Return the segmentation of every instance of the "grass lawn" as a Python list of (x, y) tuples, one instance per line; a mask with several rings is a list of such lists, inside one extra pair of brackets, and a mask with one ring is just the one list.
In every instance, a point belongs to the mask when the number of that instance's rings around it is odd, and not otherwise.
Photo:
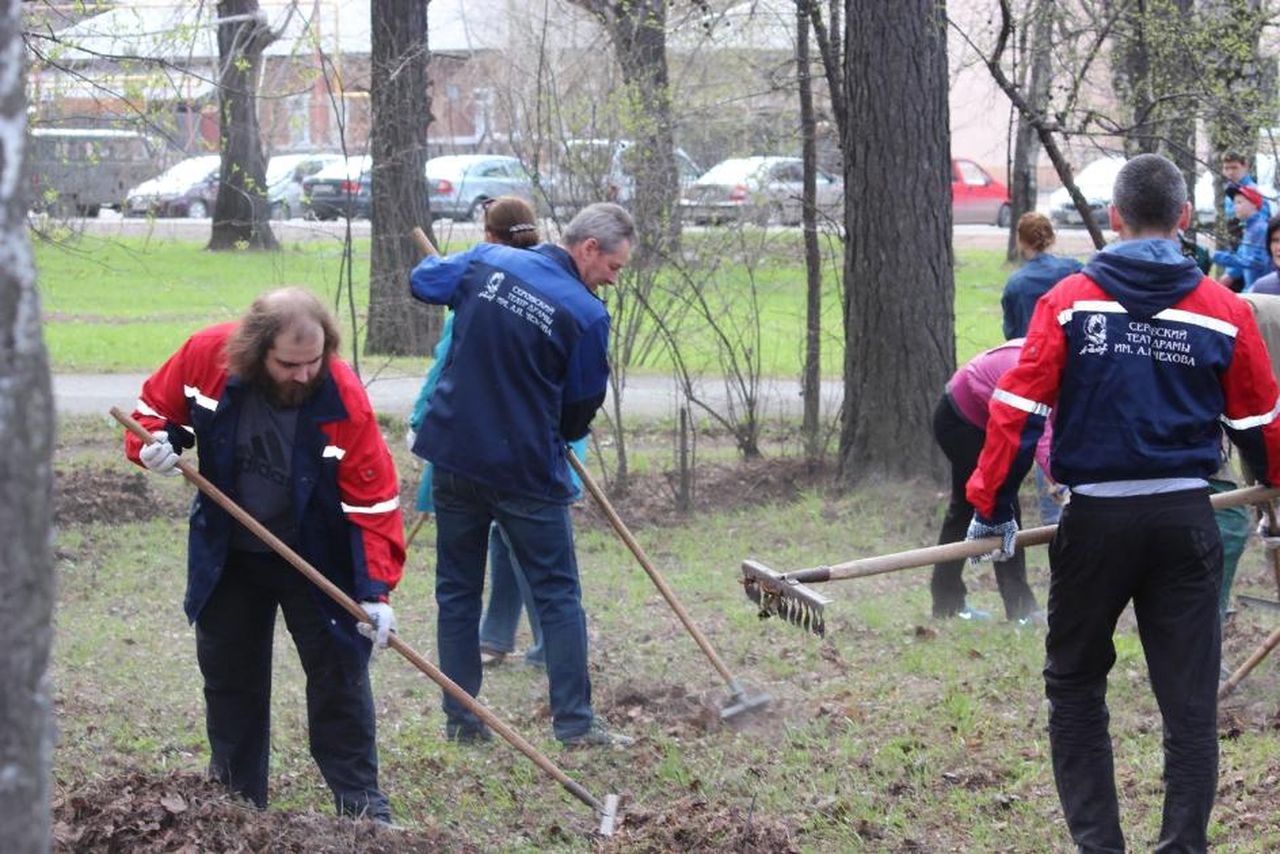
[[(801, 851), (1069, 851), (1049, 765), (1042, 680), (1043, 634), (1033, 626), (930, 620), (927, 569), (826, 585), (828, 636), (822, 640), (777, 620), (759, 621), (736, 580), (741, 559), (751, 555), (783, 570), (920, 546), (935, 537), (944, 499), (929, 486), (880, 484), (837, 498), (812, 485), (744, 498), (747, 492), (706, 468), (698, 489), (713, 507), (692, 518), (661, 520), (637, 497), (618, 507), (688, 611), (740, 681), (775, 698), (771, 706), (731, 727), (720, 727), (715, 710), (727, 697), (724, 685), (625, 548), (597, 516), (575, 510), (596, 712), (639, 741), (630, 751), (563, 752), (550, 736), (544, 674), (510, 663), (486, 672), (481, 699), (594, 794), (622, 793), (627, 821), (607, 851), (740, 850), (744, 834), (771, 829)], [(188, 485), (131, 470), (120, 457), (118, 431), (99, 418), (62, 422), (55, 462), (60, 481), (56, 542), (59, 591), (52, 677), (59, 742), (54, 757), (57, 792), (70, 799), (92, 784), (202, 770), (208, 759), (193, 633), (181, 613)], [(444, 742), (439, 689), (390, 651), (373, 664), (383, 782), (399, 820), (411, 829), (438, 830), (484, 851), (598, 851), (591, 814), (502, 741), (473, 749)], [(1275, 737), (1280, 670), (1273, 655), (1222, 706), (1221, 774), (1210, 840), (1217, 850), (1260, 852), (1279, 850), (1280, 750)], [(1132, 619), (1122, 619), (1109, 695), (1121, 806), (1130, 845), (1140, 851), (1154, 846), (1160, 816), (1161, 728)], [(329, 813), (330, 797), (307, 751), (302, 676), (282, 626), (277, 635), (270, 782), (273, 813)], [(434, 660), (433, 529), (428, 523), (410, 550), (404, 581), (394, 597), (402, 639)], [(1227, 661), (1237, 665), (1274, 625), (1274, 615), (1246, 608), (1228, 628)], [(638, 470), (652, 471), (649, 496), (662, 496), (667, 438), (656, 431), (632, 439)], [(1269, 567), (1255, 547), (1240, 566), (1238, 591), (1273, 596)], [(999, 598), (989, 568), (966, 571), (973, 605), (999, 613)], [(1043, 603), (1048, 580), (1041, 548), (1030, 554), (1032, 588)], [(392, 443), (408, 491), (418, 476), (404, 449)], [(737, 485), (774, 483), (761, 468)]]
[[(288, 244), (278, 253), (209, 253), (199, 243), (81, 236), (64, 245), (36, 244), (39, 285), (46, 317), (45, 332), (55, 372), (152, 371), (191, 332), (207, 324), (237, 317), (257, 293), (276, 286), (303, 285), (321, 295), (343, 321), (348, 349), (355, 329), (363, 336), (368, 293), (368, 240), (354, 243), (352, 291), (345, 290), (342, 250), (337, 243), (312, 242)], [(804, 322), (804, 268), (796, 236), (788, 232), (718, 246), (721, 236), (689, 236), (685, 245), (705, 258), (697, 277), (706, 287), (713, 316), (736, 320), (748, 316), (752, 294), (760, 317), (760, 330), (746, 329), (766, 376), (798, 376), (801, 366)], [(956, 254), (957, 358), (962, 361), (1001, 340), (999, 295), (1009, 271), (999, 251), (965, 250)], [(828, 265), (824, 306), (824, 375), (839, 376), (842, 362), (838, 277)], [(680, 342), (694, 368), (718, 374), (719, 362), (708, 323), (692, 319), (681, 328)], [(639, 368), (665, 374), (671, 371), (671, 356), (659, 347), (647, 356)], [(399, 359), (389, 367), (412, 375), (422, 371), (422, 359)], [(682, 283), (668, 276), (664, 287), (679, 293)], [(364, 359), (361, 368), (387, 366)], [(354, 293), (355, 319), (347, 306)]]

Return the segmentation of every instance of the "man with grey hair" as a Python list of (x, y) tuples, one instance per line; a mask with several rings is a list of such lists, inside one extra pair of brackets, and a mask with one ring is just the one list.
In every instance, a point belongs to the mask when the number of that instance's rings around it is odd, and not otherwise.
[[(474, 697), (481, 689), (482, 673), (478, 634), (490, 523), (498, 522), (531, 587), (542, 628), (554, 734), (565, 745), (627, 746), (631, 739), (608, 731), (593, 715), (587, 663), (587, 635), (568, 507), (576, 495), (566, 456), (566, 443), (584, 437), (607, 391), (609, 315), (596, 292), (600, 286), (613, 283), (630, 256), (636, 230), (629, 214), (617, 204), (601, 203), (585, 207), (567, 226), (560, 246), (545, 244), (523, 250), (485, 242), (457, 255), (425, 258), (411, 274), (411, 294), (425, 302), (449, 305), (455, 312), (452, 347), (412, 451), (434, 464), (433, 496), (437, 518), (438, 652), (442, 671)], [(447, 739), (464, 743), (492, 737), (481, 721), (448, 694), (443, 695)]]
[(1158, 850), (1203, 851), (1217, 780), (1217, 691), (1221, 643), (1217, 606), (1224, 554), (1209, 497), (1209, 480), (1219, 468), (1222, 426), (1264, 483), (1280, 483), (1280, 396), (1262, 339), (1249, 307), (1182, 255), (1176, 238), (1191, 216), (1184, 177), (1172, 163), (1156, 155), (1141, 155), (1127, 162), (1117, 177), (1110, 220), (1120, 239), (1042, 297), (1035, 308), (1019, 364), (1002, 378), (992, 398), (986, 443), (966, 492), (976, 511), (968, 536), (1004, 538), (991, 557), (1001, 560), (1013, 552), (1013, 502), (1052, 407), (1054, 413), (1051, 464), (1053, 478), (1073, 493), (1051, 545), (1045, 675), (1054, 776), (1068, 826), (1080, 852), (1124, 852), (1105, 697), (1108, 674), (1116, 658), (1112, 638), (1118, 618), (1132, 600), (1152, 686), (1163, 717), (1166, 794)]

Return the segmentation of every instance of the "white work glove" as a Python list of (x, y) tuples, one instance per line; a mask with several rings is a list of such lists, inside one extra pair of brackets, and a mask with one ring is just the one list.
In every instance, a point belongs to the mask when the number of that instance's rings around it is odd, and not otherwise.
[(1012, 519), (1005, 522), (988, 524), (981, 521), (976, 513), (968, 528), (966, 535), (967, 541), (992, 537), (1001, 537), (1003, 542), (991, 552), (969, 558), (970, 562), (975, 564), (988, 560), (999, 562), (1007, 560), (1013, 556), (1015, 548), (1016, 536), (1019, 529), (1016, 521)]
[(140, 452), (140, 461), (151, 471), (167, 476), (175, 476), (180, 474), (177, 465), (180, 458), (171, 445), (167, 432), (163, 431), (156, 431), (151, 434), (157, 441), (143, 446)]
[(1268, 551), (1274, 551), (1280, 548), (1280, 534), (1274, 533), (1270, 530), (1267, 522), (1267, 518), (1264, 515), (1259, 521), (1256, 530), (1256, 532), (1264, 548)]
[(394, 612), (390, 604), (379, 602), (362, 602), (361, 605), (373, 623), (358, 622), (356, 628), (361, 635), (372, 641), (377, 649), (383, 649), (387, 647), (390, 633), (394, 632), (396, 626)]
[(412, 453), (416, 439), (416, 433), (412, 426), (408, 426), (406, 429), (406, 433), (405, 437), (407, 449)]

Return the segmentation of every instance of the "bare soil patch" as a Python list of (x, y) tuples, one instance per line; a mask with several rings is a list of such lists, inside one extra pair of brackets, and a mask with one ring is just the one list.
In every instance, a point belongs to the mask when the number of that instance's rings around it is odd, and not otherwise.
[(193, 772), (176, 772), (159, 778), (134, 771), (57, 794), (53, 806), (54, 852), (200, 852), (303, 852), (323, 854), (358, 851), (379, 854), (397, 852), (478, 851), (475, 847), (436, 829), (387, 829), (368, 822), (309, 813), (261, 812), (229, 796), (222, 786)]
[(616, 835), (600, 847), (603, 852), (652, 852), (656, 854), (674, 851), (731, 851), (749, 854), (791, 854), (800, 850), (795, 840), (796, 831), (780, 820), (735, 807), (725, 808), (716, 806), (700, 795), (689, 795), (666, 804), (661, 810), (651, 810), (623, 805), (622, 824)]
[[(696, 469), (690, 513), (682, 514), (677, 510), (678, 473), (673, 471), (630, 476), (628, 490), (623, 495), (609, 494), (615, 509), (629, 527), (669, 526), (687, 523), (690, 515), (705, 512), (721, 513), (740, 508), (793, 501), (805, 491), (826, 489), (831, 485), (834, 472), (829, 463), (812, 468), (801, 458), (777, 457), (730, 463), (700, 463)], [(607, 517), (588, 496), (574, 516), (586, 525), (608, 527)]]
[(130, 471), (127, 462), (115, 467), (80, 466), (68, 471), (55, 470), (54, 497), (54, 524), (61, 526), (84, 524), (112, 524), (147, 521), (172, 509), (165, 503), (158, 501), (148, 481), (148, 473), (138, 470)]

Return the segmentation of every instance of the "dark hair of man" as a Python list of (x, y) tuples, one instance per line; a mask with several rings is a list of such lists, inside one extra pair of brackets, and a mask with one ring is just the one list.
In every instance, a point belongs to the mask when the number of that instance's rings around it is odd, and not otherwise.
[(484, 227), (488, 231), (503, 244), (517, 248), (529, 248), (540, 242), (535, 213), (531, 205), (523, 199), (513, 196), (500, 196), (489, 201), (485, 208)]
[(1114, 185), (1113, 204), (1126, 225), (1134, 231), (1151, 231), (1170, 232), (1175, 231), (1187, 199), (1186, 179), (1172, 162), (1157, 154), (1141, 154), (1128, 161), (1119, 172)]
[(1277, 231), (1280, 231), (1280, 214), (1271, 218), (1268, 222), (1266, 232), (1266, 243), (1264, 247), (1269, 257), (1270, 255), (1270, 244)]
[(616, 251), (624, 242), (634, 244), (636, 231), (634, 222), (630, 214), (617, 203), (602, 202), (590, 205), (582, 209), (565, 228), (561, 242), (567, 247), (575, 246), (593, 238), (597, 241), (601, 250), (607, 253)]
[(1235, 150), (1226, 150), (1223, 154), (1221, 159), (1223, 163), (1233, 162), (1242, 165), (1247, 166), (1247, 161), (1243, 154)]
[(325, 363), (337, 351), (340, 341), (338, 329), (330, 313), (314, 294), (299, 287), (287, 287), (265, 293), (256, 298), (227, 342), (225, 351), (229, 373), (251, 382), (263, 382), (265, 377), (265, 359), (279, 334), (300, 322), (313, 322), (323, 330)]

